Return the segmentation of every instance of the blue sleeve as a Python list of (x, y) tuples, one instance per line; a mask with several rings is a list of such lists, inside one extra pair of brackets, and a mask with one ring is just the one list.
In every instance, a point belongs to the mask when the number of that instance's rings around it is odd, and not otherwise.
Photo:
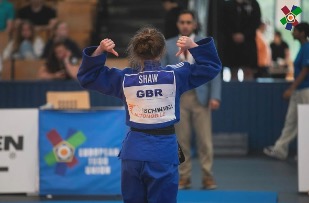
[(197, 87), (208, 82), (216, 77), (220, 72), (222, 68), (221, 62), (214, 44), (214, 40), (211, 38), (206, 38), (197, 42), (196, 42), (199, 46), (189, 49), (189, 50), (195, 61), (195, 63), (191, 64), (187, 62), (183, 62), (179, 64), (177, 64), (174, 70), (177, 76), (178, 80), (177, 85), (179, 88), (181, 94), (186, 91)]
[(308, 42), (307, 46), (304, 47), (302, 58), (301, 65), (302, 63), (302, 68), (305, 67), (309, 68), (309, 44)]
[(215, 99), (221, 101), (221, 95), (222, 83), (221, 74), (219, 73), (210, 83), (210, 99)]
[(97, 47), (90, 47), (85, 49), (84, 48), (82, 63), (78, 72), (77, 77), (82, 87), (87, 89), (94, 90), (98, 91), (104, 94), (114, 96), (122, 99), (123, 92), (122, 87), (123, 74), (121, 70), (114, 68), (108, 68), (105, 64), (107, 55), (106, 53), (93, 57), (91, 55)]

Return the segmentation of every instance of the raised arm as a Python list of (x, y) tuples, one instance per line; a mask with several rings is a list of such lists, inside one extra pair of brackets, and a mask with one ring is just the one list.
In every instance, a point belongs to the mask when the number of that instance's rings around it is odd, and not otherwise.
[[(181, 63), (175, 66), (180, 67), (176, 69), (175, 68), (175, 72), (181, 82), (179, 83), (180, 91), (183, 92), (197, 87), (211, 80), (216, 77), (222, 68), (221, 62), (220, 60), (212, 38), (206, 38), (199, 41), (192, 47), (188, 49), (192, 55), (195, 61), (194, 65), (186, 62)], [(183, 49), (179, 51), (184, 51)]]
[(123, 75), (121, 70), (114, 68), (108, 68), (105, 64), (108, 51), (116, 55), (118, 55), (114, 49), (115, 45), (110, 39), (106, 39), (101, 41), (100, 45), (97, 47), (89, 47), (84, 49), (82, 63), (78, 72), (77, 77), (82, 87), (88, 89), (95, 90), (107, 95), (116, 96), (114, 97), (122, 98), (122, 87), (121, 89)]

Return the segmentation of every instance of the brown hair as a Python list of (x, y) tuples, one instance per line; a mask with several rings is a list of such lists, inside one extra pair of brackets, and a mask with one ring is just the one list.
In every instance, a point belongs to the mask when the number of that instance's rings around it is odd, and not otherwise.
[(46, 67), (49, 73), (54, 73), (61, 70), (65, 69), (63, 61), (60, 61), (56, 56), (55, 50), (60, 46), (64, 46), (67, 50), (68, 49), (64, 41), (58, 41), (60, 42), (55, 42), (52, 47), (48, 57), (46, 61)]
[(307, 39), (309, 36), (309, 24), (306, 22), (301, 22), (303, 23), (298, 23), (300, 24), (296, 25), (294, 29), (298, 30), (300, 32), (304, 32)]
[(165, 39), (162, 33), (155, 28), (151, 27), (147, 26), (149, 27), (144, 27), (137, 31), (137, 32), (131, 39), (127, 50), (130, 64), (131, 67), (136, 68), (141, 68), (145, 65), (142, 63), (146, 60), (154, 60), (158, 58), (161, 58), (165, 51)]
[(194, 11), (190, 10), (183, 10), (179, 13), (178, 18), (182, 15), (188, 14), (191, 15), (193, 20), (196, 21), (197, 21), (196, 15)]
[(13, 49), (14, 54), (16, 51), (17, 53), (21, 44), (24, 39), (22, 35), (22, 32), (23, 26), (28, 25), (31, 31), (32, 35), (29, 40), (33, 43), (34, 42), (35, 34), (34, 25), (29, 21), (23, 20), (25, 21), (22, 21), (19, 25), (17, 29), (17, 33), (16, 31), (15, 36), (14, 42)]
[(52, 29), (52, 33), (51, 38), (55, 38), (56, 36), (56, 34), (57, 30), (61, 24), (65, 24), (68, 25), (67, 22), (63, 21), (58, 21), (53, 25)]

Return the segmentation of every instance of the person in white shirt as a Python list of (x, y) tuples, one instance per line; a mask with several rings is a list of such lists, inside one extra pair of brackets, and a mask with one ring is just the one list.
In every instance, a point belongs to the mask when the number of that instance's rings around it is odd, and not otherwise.
[(12, 58), (19, 59), (39, 59), (42, 54), (44, 46), (44, 42), (41, 38), (36, 36), (35, 34), (34, 27), (32, 23), (28, 21), (23, 21), (19, 26), (16, 33), (15, 32), (15, 37), (9, 42), (4, 50), (3, 54), (3, 58), (4, 60)]

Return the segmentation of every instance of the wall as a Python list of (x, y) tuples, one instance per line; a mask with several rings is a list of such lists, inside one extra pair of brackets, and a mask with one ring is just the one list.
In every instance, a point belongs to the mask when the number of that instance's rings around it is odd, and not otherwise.
[[(248, 133), (249, 137), (249, 151), (254, 152), (261, 151), (266, 146), (273, 144), (280, 134), (282, 129), (287, 108), (288, 102), (282, 99), (283, 92), (289, 84), (285, 82), (269, 83), (247, 82), (242, 83), (236, 82), (231, 82), (227, 83), (223, 83), (222, 96), (222, 102), (220, 110), (213, 112), (213, 133)], [(46, 81), (30, 82), (24, 82), (0, 82), (0, 108), (29, 108), (38, 107), (46, 103), (46, 92), (50, 90), (56, 90), (60, 91), (71, 90), (79, 90), (81, 89), (78, 83), (74, 81), (58, 81), (50, 82)], [(123, 104), (119, 99), (107, 96), (94, 92), (90, 92), (91, 104), (93, 107), (104, 106), (118, 106)]]

